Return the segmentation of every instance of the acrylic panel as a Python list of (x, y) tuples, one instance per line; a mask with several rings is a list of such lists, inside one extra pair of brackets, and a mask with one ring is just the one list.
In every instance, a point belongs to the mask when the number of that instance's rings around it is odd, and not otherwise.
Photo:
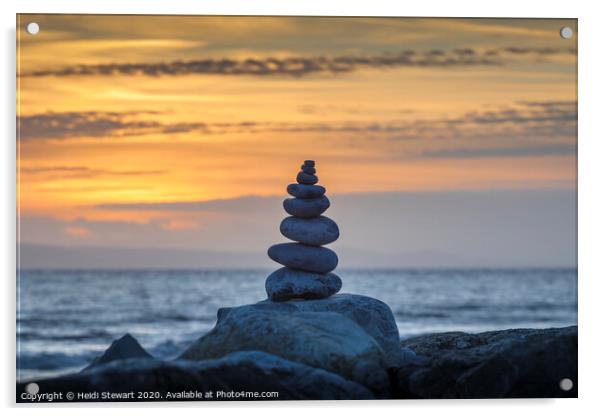
[(577, 397), (577, 71), (577, 19), (275, 17), (23, 14), (17, 16), (17, 402), (99, 401), (314, 400)]

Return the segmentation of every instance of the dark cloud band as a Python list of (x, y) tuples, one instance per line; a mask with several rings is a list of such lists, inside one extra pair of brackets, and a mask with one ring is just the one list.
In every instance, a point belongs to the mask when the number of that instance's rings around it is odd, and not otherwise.
[(37, 77), (106, 76), (117, 75), (170, 76), (199, 74), (235, 76), (276, 76), (301, 77), (312, 74), (337, 74), (353, 72), (364, 68), (427, 67), (439, 68), (496, 65), (504, 65), (503, 55), (527, 55), (532, 54), (540, 56), (558, 54), (573, 54), (573, 50), (525, 48), (506, 48), (479, 52), (469, 47), (450, 51), (435, 50), (425, 51), (407, 50), (397, 53), (368, 56), (360, 56), (348, 55), (336, 57), (301, 57), (246, 59), (242, 60), (232, 59), (212, 59), (147, 63), (116, 63), (70, 66), (62, 68), (36, 71), (22, 74), (23, 77)]

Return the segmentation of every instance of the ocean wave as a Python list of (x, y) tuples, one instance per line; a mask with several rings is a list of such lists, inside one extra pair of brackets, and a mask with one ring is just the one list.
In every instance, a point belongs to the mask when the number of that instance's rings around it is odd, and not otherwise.
[(26, 370), (34, 369), (45, 370), (56, 370), (68, 367), (86, 366), (96, 355), (92, 353), (76, 354), (69, 355), (64, 353), (37, 353), (33, 354), (27, 353), (21, 353), (18, 357), (17, 364), (18, 368)]
[(93, 339), (93, 340), (100, 339), (112, 339), (113, 334), (105, 330), (99, 329), (95, 329), (79, 333), (47, 333), (40, 331), (22, 331), (18, 333), (18, 339), (23, 341), (34, 340), (63, 341), (81, 341)]
[(216, 321), (215, 314), (201, 316), (193, 315), (188, 315), (184, 313), (170, 313), (166, 314), (157, 314), (142, 316), (136, 318), (131, 321), (144, 324), (147, 323), (155, 323), (163, 321), (166, 322), (172, 321), (175, 322), (188, 322), (192, 321), (195, 322), (212, 323)]
[(160, 343), (148, 349), (148, 352), (152, 355), (158, 358), (166, 359), (170, 359), (175, 358), (181, 354), (196, 338), (192, 338), (188, 340), (184, 340), (176, 342), (172, 340), (168, 340)]
[(441, 312), (419, 312), (399, 311), (395, 311), (394, 314), (396, 317), (405, 318), (449, 318), (450, 316), (449, 314)]

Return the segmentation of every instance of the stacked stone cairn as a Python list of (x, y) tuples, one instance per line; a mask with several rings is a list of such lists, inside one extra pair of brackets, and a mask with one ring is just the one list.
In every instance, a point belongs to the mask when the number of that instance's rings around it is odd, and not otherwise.
[(285, 266), (270, 274), (266, 281), (266, 289), (269, 299), (273, 301), (285, 301), (295, 299), (317, 299), (326, 298), (338, 292), (342, 286), (341, 279), (332, 272), (338, 264), (338, 258), (335, 252), (322, 246), (338, 240), (339, 232), (337, 224), (329, 218), (322, 215), (331, 205), (325, 194), (325, 188), (316, 184), (318, 180), (314, 160), (306, 160), (297, 176), (297, 183), (288, 185), (287, 192), (295, 198), (285, 199), (283, 203), (284, 209), (290, 216), (281, 221), (280, 230), (283, 235), (294, 242), (272, 245), (268, 251), (268, 256), (273, 260)]

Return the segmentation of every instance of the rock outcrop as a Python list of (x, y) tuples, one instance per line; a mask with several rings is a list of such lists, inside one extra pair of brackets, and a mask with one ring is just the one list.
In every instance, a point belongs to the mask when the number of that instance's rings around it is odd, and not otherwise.
[[(399, 398), (517, 398), (540, 397), (577, 397), (577, 354), (578, 332), (576, 326), (562, 328), (542, 329), (515, 329), (472, 334), (456, 332), (428, 335), (405, 340), (400, 344), (414, 351), (421, 359), (396, 369), (395, 395)], [(560, 388), (560, 381), (569, 378), (575, 385), (568, 392)]]
[[(345, 376), (314, 366), (265, 352), (248, 350), (229, 353), (215, 359), (162, 361), (151, 358), (130, 358), (107, 354), (109, 361), (83, 372), (50, 379), (36, 380), (40, 393), (58, 392), (94, 392), (104, 391), (117, 392), (159, 392), (161, 397), (146, 396), (141, 400), (200, 400), (194, 397), (177, 396), (167, 397), (166, 393), (219, 391), (278, 392), (278, 399), (369, 399), (373, 397), (407, 399), (465, 398), (522, 398), (577, 397), (577, 326), (548, 329), (520, 329), (471, 334), (457, 332), (427, 335), (413, 338), (398, 343), (398, 349), (408, 358), (396, 366), (388, 368), (390, 387), (387, 394), (376, 395), (366, 386)], [(265, 302), (268, 306), (251, 305), (260, 308), (294, 309), (309, 302)], [(249, 400), (276, 399), (276, 397), (214, 397), (213, 400)], [(230, 316), (237, 317), (236, 308), (220, 310), (220, 321), (227, 322)], [(17, 401), (28, 401), (22, 396), (28, 383), (19, 383), (17, 387)], [(560, 380), (570, 378), (574, 384), (572, 390), (566, 391), (560, 387)], [(189, 350), (190, 354), (199, 347), (197, 340)], [(214, 347), (212, 341), (206, 344), (210, 352)], [(325, 344), (318, 344), (313, 348), (323, 348)], [(360, 378), (369, 381), (369, 377)]]
[(153, 357), (140, 345), (136, 339), (129, 334), (125, 334), (124, 336), (112, 342), (110, 346), (101, 356), (97, 357), (85, 368), (81, 371), (88, 371), (99, 366), (115, 361), (134, 358), (141, 358), (152, 359)]
[[(62, 393), (62, 397), (54, 400), (68, 402), (85, 400), (76, 398), (70, 400), (66, 398), (67, 393), (88, 393), (109, 392), (115, 394), (111, 401), (128, 401), (237, 400), (297, 400), (326, 399), (330, 400), (347, 399), (370, 399), (374, 397), (367, 388), (329, 372), (261, 352), (246, 351), (229, 354), (219, 359), (198, 362), (182, 361), (173, 361), (169, 362), (150, 359), (138, 358), (113, 361), (85, 372), (44, 380), (36, 380), (40, 393)], [(26, 382), (17, 386), (17, 399), (22, 402), (26, 400), (21, 396), (25, 391)], [(204, 393), (212, 391), (212, 397), (197, 397), (193, 393), (199, 392)], [(85, 401), (105, 401), (98, 397), (90, 396)], [(135, 392), (134, 396), (128, 396), (128, 392)], [(140, 398), (138, 392), (145, 393)], [(264, 395), (273, 392), (277, 395)]]

